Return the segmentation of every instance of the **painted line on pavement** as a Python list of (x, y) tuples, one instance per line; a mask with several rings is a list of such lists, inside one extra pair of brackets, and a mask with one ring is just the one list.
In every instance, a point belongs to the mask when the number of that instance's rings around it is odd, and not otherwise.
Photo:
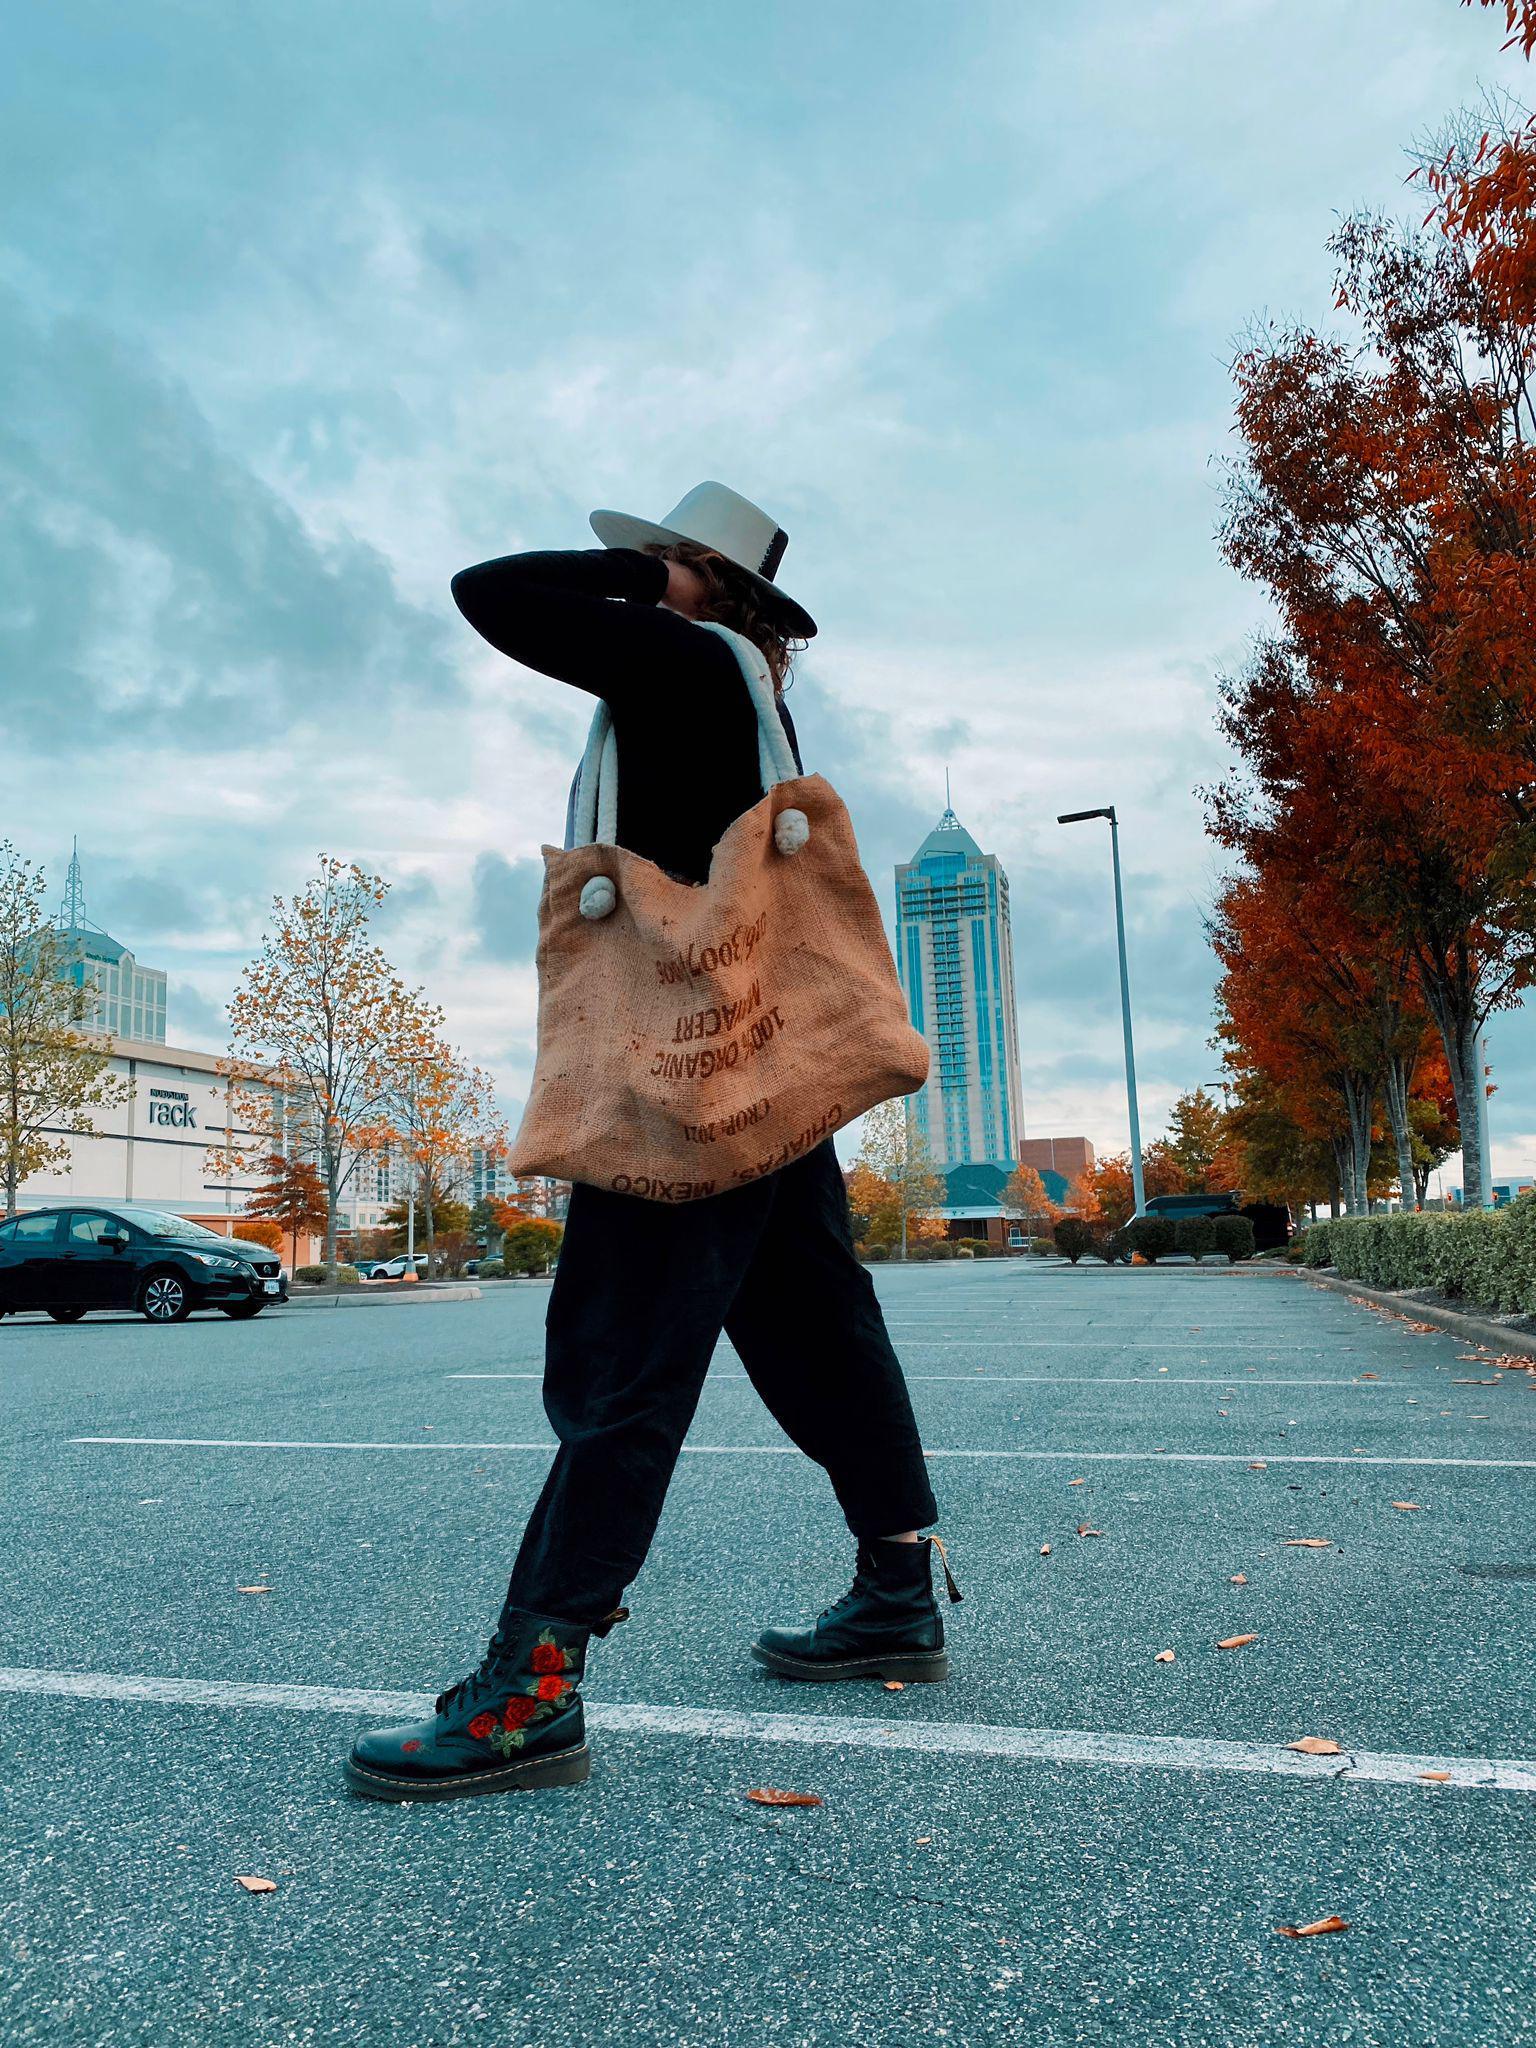
[[(1165, 1375), (1109, 1376), (1049, 1374), (1029, 1375), (1007, 1375), (980, 1373), (949, 1375), (905, 1373), (908, 1384), (940, 1383), (985, 1386), (1028, 1384), (1053, 1385), (1191, 1385), (1239, 1389), (1265, 1386), (1292, 1387), (1363, 1386), (1366, 1391), (1377, 1391), (1391, 1384), (1384, 1381), (1360, 1381), (1358, 1377), (1318, 1379), (1245, 1377), (1236, 1381), (1229, 1376), (1197, 1377)], [(481, 1373), (449, 1373), (443, 1377), (455, 1381), (543, 1381), (543, 1372), (489, 1372)], [(746, 1383), (748, 1374), (710, 1371), (706, 1376), (705, 1385), (723, 1381)]]
[[(1351, 1751), (1338, 1758), (1305, 1757), (1276, 1744), (928, 1721), (880, 1720), (802, 1712), (794, 1715), (600, 1702), (584, 1701), (587, 1722), (603, 1732), (806, 1745), (1069, 1764), (1273, 1775), (1286, 1777), (1421, 1785), (1425, 1791), (1444, 1789), (1422, 1783), (1425, 1771), (1446, 1772), (1445, 1783), (1467, 1789), (1536, 1794), (1536, 1760)], [(194, 1707), (263, 1709), (414, 1719), (432, 1712), (431, 1694), (276, 1683), (269, 1684), (0, 1667), (0, 1694)]]
[[(999, 1449), (931, 1449), (923, 1454), (929, 1459), (1048, 1461), (1075, 1463), (1112, 1462), (1376, 1466), (1536, 1470), (1536, 1459), (1511, 1459), (1372, 1455), (1215, 1453), (1151, 1451)], [(560, 1448), (556, 1440), (488, 1442), (442, 1441), (241, 1440), (116, 1436), (77, 1436), (67, 1440), (78, 1445), (231, 1449), (269, 1451), (479, 1453), (506, 1452), (552, 1452)], [(802, 1456), (794, 1444), (721, 1446), (684, 1443), (684, 1455)]]

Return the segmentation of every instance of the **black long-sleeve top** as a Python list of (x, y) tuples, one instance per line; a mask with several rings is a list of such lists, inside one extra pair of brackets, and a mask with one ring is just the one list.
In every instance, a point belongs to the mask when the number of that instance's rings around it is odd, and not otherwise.
[[(520, 554), (466, 568), (453, 578), (452, 593), (463, 615), (499, 652), (604, 700), (612, 713), (619, 764), (618, 841), (681, 879), (706, 881), (712, 850), (732, 821), (761, 798), (755, 710), (734, 653), (720, 636), (657, 604), (668, 584), (665, 562), (640, 551), (618, 548)], [(779, 711), (798, 762), (798, 748), (788, 711)]]

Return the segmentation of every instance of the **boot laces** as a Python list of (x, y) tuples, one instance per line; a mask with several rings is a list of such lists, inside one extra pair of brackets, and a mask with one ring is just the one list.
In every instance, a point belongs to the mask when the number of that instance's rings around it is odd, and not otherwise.
[(504, 1630), (498, 1626), (491, 1639), (486, 1654), (474, 1671), (452, 1685), (437, 1697), (434, 1710), (440, 1714), (448, 1711), (474, 1689), (489, 1682), (507, 1654), (508, 1644)]

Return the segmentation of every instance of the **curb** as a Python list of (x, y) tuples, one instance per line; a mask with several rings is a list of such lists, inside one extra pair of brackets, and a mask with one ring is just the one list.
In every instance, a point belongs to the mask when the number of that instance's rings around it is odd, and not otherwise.
[(1451, 1333), (1484, 1345), (1492, 1345), (1507, 1353), (1513, 1351), (1536, 1358), (1536, 1334), (1519, 1331), (1481, 1317), (1411, 1299), (1402, 1294), (1383, 1291), (1305, 1269), (1303, 1275), (1309, 1284), (1352, 1296), (1390, 1310), (1407, 1318), (1431, 1323)]
[(481, 1290), (476, 1284), (437, 1286), (428, 1290), (404, 1289), (397, 1292), (367, 1292), (362, 1289), (299, 1295), (291, 1294), (284, 1306), (313, 1308), (361, 1305), (402, 1305), (423, 1302), (463, 1301), (481, 1298)]

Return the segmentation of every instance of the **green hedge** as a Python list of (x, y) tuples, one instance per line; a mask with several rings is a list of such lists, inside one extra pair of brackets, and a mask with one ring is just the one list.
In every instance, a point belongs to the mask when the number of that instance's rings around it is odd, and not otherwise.
[(1341, 1218), (1309, 1225), (1296, 1239), (1301, 1263), (1313, 1267), (1333, 1266), (1342, 1277), (1382, 1288), (1433, 1288), (1481, 1308), (1536, 1314), (1536, 1196), (1525, 1195), (1501, 1209)]
[(497, 1259), (485, 1259), (479, 1262), (477, 1274), (478, 1279), (500, 1279), (506, 1276), (506, 1267), (504, 1261)]

